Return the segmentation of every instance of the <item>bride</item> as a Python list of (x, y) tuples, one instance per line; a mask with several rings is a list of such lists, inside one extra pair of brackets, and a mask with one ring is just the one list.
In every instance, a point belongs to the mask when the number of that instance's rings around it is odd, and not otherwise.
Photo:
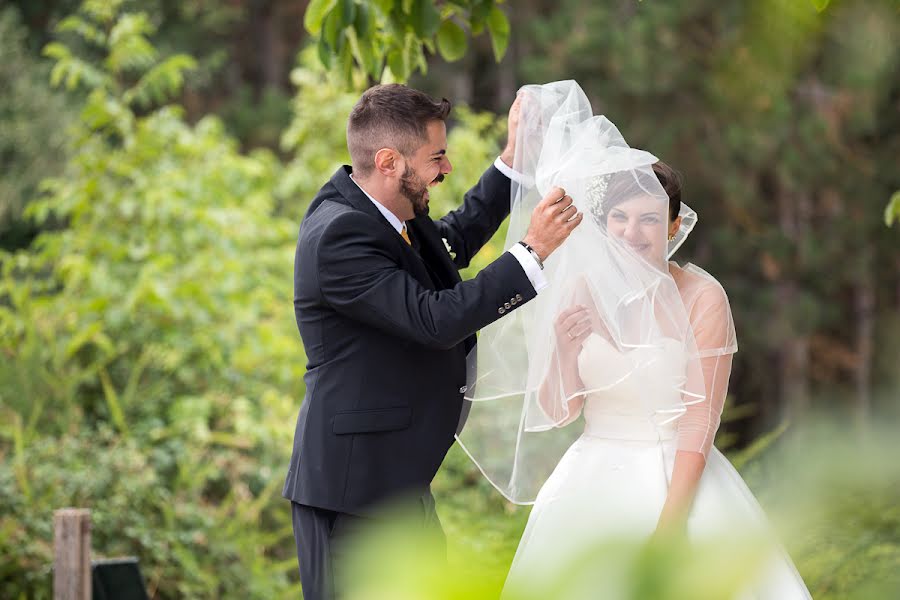
[[(575, 81), (525, 87), (518, 133), (508, 246), (520, 239), (528, 225), (528, 216), (545, 191), (554, 186), (564, 188), (587, 218), (544, 266), (551, 284), (535, 300), (483, 330), (470, 360), (466, 428), (457, 436), (460, 444), (494, 486), (513, 503), (534, 505), (507, 578), (507, 590), (557, 575), (597, 540), (649, 538), (652, 534), (684, 531), (690, 539), (719, 539), (733, 532), (766, 532), (766, 520), (756, 500), (734, 468), (713, 444), (727, 390), (736, 337), (726, 292), (712, 276), (693, 264), (682, 266), (668, 260), (694, 227), (698, 216), (681, 201), (680, 181), (674, 171), (649, 153), (630, 148), (612, 122), (594, 114), (586, 97)], [(751, 588), (739, 597), (786, 600), (811, 597), (789, 558), (777, 549)]]

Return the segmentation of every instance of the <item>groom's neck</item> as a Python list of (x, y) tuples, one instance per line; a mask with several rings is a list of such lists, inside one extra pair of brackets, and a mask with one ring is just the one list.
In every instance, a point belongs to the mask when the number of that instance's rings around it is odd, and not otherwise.
[(370, 196), (396, 216), (402, 222), (411, 218), (406, 213), (408, 210), (408, 202), (404, 203), (404, 199), (395, 187), (396, 187), (391, 180), (376, 173), (365, 178), (361, 178), (355, 175), (352, 176), (355, 182)]

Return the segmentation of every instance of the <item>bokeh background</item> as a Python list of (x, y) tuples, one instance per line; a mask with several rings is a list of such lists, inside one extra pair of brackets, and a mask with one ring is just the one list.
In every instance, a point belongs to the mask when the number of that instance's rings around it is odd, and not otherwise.
[[(900, 572), (900, 478), (895, 430), (900, 421), (900, 224), (892, 223), (900, 187), (900, 5), (894, 0), (631, 0), (403, 1), (183, 0), (2, 0), (0, 9), (0, 598), (49, 598), (53, 509), (65, 506), (92, 508), (97, 555), (137, 555), (152, 598), (284, 598), (300, 596), (288, 503), (279, 497), (303, 390), (304, 355), (292, 314), (292, 259), (298, 225), (314, 193), (347, 158), (344, 133), (347, 114), (363, 88), (380, 80), (401, 80), (455, 103), (448, 150), (455, 171), (432, 197), (433, 217), (451, 210), (497, 155), (505, 138), (506, 112), (519, 85), (574, 78), (633, 146), (648, 149), (684, 174), (684, 200), (700, 213), (700, 224), (675, 259), (700, 265), (719, 279), (730, 296), (740, 343), (722, 429), (717, 439), (759, 497), (816, 598), (891, 598)], [(501, 585), (529, 510), (506, 503), (454, 447), (433, 486), (449, 541), (451, 580), (475, 582), (456, 597), (492, 597)], [(470, 276), (502, 252), (502, 230), (466, 273)]]

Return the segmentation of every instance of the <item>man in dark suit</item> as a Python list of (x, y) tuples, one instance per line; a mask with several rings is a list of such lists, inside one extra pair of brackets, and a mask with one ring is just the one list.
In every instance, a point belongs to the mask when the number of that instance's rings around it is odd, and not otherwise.
[[(348, 532), (362, 518), (374, 516), (379, 505), (400, 498), (415, 498), (426, 522), (440, 529), (429, 486), (454, 438), (460, 419), (466, 380), (466, 356), (475, 344), (474, 332), (532, 299), (543, 285), (542, 262), (583, 219), (563, 190), (555, 188), (536, 206), (527, 236), (470, 280), (462, 283), (458, 273), (491, 237), (509, 213), (511, 169), (520, 100), (510, 109), (508, 147), (465, 197), (463, 206), (435, 222), (428, 217), (429, 188), (440, 183), (452, 168), (447, 155), (445, 123), (451, 104), (397, 84), (374, 87), (364, 93), (349, 117), (347, 137), (353, 167), (342, 166), (315, 196), (301, 225), (295, 260), (294, 303), (297, 322), (307, 355), (306, 394), (296, 425), (293, 452), (282, 495), (291, 500), (302, 587), (307, 600), (335, 597), (335, 557)], [(451, 259), (442, 237), (457, 255)]]

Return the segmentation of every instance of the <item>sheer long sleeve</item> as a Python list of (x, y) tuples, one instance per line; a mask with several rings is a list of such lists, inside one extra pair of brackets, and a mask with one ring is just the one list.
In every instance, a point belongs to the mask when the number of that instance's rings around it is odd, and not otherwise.
[(547, 376), (542, 383), (538, 396), (540, 408), (554, 426), (563, 427), (573, 422), (580, 416), (585, 397), (578, 392), (583, 391), (583, 384), (578, 373), (577, 357), (570, 357), (566, 359), (561, 359), (558, 352), (554, 350)]
[(720, 423), (731, 371), (733, 354), (737, 351), (736, 337), (728, 299), (720, 284), (704, 273), (701, 283), (688, 290), (685, 296), (685, 303), (690, 312), (690, 320), (696, 343), (700, 368), (695, 376), (702, 376), (705, 397), (702, 401), (686, 402), (686, 413), (678, 419), (678, 450), (699, 452), (706, 456), (709, 452)]

